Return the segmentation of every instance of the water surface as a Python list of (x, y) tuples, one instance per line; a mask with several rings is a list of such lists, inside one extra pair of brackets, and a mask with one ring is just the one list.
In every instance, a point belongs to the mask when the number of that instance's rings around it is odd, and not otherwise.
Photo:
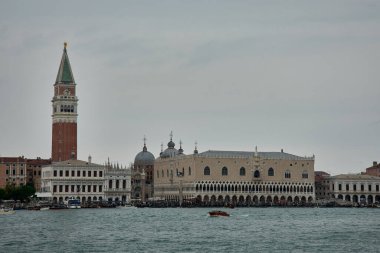
[(247, 208), (225, 209), (232, 216), (213, 218), (207, 216), (209, 208), (141, 208), (143, 209), (131, 208), (127, 209), (87, 209), (75, 210), (19, 211), (14, 215), (0, 216), (0, 252), (166, 252), (380, 252), (380, 209), (360, 208)]

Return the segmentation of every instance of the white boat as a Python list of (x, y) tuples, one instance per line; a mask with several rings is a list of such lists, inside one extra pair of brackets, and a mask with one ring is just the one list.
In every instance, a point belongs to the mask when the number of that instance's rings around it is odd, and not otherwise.
[(116, 206), (116, 208), (121, 209), (130, 208), (134, 208), (134, 206), (130, 204), (123, 204), (125, 205)]
[(79, 199), (75, 199), (74, 197), (70, 197), (67, 201), (67, 204), (66, 204), (69, 209), (77, 209), (81, 208), (81, 204)]
[(2, 215), (15, 214), (15, 210), (14, 212), (13, 208), (1, 208), (0, 211), (0, 215)]
[(50, 209), (50, 207), (42, 207), (41, 206), (40, 211), (46, 211)]

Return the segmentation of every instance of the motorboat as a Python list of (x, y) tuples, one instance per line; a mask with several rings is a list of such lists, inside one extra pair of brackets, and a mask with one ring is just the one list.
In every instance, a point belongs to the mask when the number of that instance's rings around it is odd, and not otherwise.
[(72, 209), (77, 209), (81, 208), (81, 204), (80, 200), (73, 197), (70, 197), (67, 201), (67, 208)]
[(212, 210), (214, 211), (210, 211), (209, 214), (210, 217), (228, 217), (231, 215), (227, 213), (228, 212), (217, 210)]
[(134, 208), (134, 206), (130, 204), (126, 204), (122, 205), (116, 206), (116, 208), (121, 209), (130, 208)]
[(12, 209), (14, 208), (0, 208), (0, 215), (2, 215), (15, 214), (15, 210)]

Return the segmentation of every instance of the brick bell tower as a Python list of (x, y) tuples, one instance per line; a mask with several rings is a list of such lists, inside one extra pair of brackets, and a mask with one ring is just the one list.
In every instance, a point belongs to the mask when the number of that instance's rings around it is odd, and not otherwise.
[(67, 52), (67, 44), (65, 41), (64, 46), (63, 53), (54, 87), (54, 96), (52, 99), (53, 114), (52, 115), (52, 161), (54, 162), (63, 161), (71, 159), (77, 160), (77, 113), (78, 99), (76, 95), (76, 86), (70, 64)]

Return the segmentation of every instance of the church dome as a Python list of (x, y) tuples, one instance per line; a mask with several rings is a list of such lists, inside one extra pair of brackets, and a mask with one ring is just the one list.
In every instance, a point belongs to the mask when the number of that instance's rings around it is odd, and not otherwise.
[(170, 140), (167, 145), (168, 147), (168, 148), (161, 152), (160, 157), (163, 158), (168, 158), (177, 156), (179, 153), (179, 151), (178, 150), (173, 147), (175, 147), (175, 143), (172, 140), (172, 132), (170, 136), (171, 137)]
[(144, 165), (142, 166), (150, 165), (154, 165), (155, 158), (153, 154), (151, 152), (147, 151), (147, 148), (145, 144), (144, 145), (143, 151), (139, 152), (136, 156), (134, 162), (135, 165)]

